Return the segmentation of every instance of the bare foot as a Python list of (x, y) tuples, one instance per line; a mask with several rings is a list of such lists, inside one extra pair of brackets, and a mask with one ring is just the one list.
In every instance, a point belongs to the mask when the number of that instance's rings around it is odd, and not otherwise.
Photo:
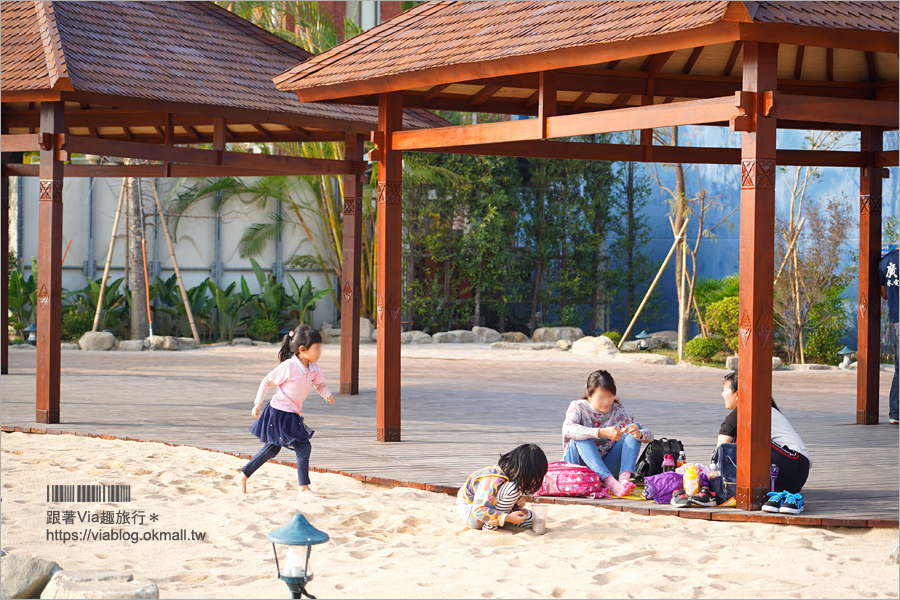
[(298, 498), (310, 496), (318, 498), (326, 498), (326, 495), (311, 490), (309, 486), (301, 486), (298, 494)]
[(234, 478), (234, 480), (238, 487), (241, 493), (246, 494), (247, 492), (247, 482), (248, 478), (243, 472), (239, 472)]

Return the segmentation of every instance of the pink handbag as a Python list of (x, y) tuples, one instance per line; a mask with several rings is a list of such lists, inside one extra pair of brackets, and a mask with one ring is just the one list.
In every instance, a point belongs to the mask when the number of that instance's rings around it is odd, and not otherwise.
[(569, 496), (597, 498), (610, 497), (608, 490), (602, 486), (601, 476), (585, 466), (564, 462), (553, 462), (548, 465), (548, 470), (543, 480), (542, 487), (533, 495), (538, 496)]

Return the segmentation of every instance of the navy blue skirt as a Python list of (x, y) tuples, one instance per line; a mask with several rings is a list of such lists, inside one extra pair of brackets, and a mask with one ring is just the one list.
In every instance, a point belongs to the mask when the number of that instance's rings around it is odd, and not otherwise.
[(298, 445), (309, 441), (315, 432), (306, 425), (302, 416), (296, 413), (279, 410), (267, 403), (260, 416), (249, 429), (263, 444), (275, 444), (295, 451)]

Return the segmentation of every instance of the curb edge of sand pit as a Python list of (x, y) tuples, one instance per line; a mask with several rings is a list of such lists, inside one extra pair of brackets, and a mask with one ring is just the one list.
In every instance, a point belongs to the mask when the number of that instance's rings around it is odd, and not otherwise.
[[(757, 512), (736, 511), (731, 509), (723, 512), (699, 509), (675, 509), (662, 506), (647, 506), (627, 500), (615, 500), (611, 503), (572, 497), (541, 497), (527, 496), (528, 501), (540, 504), (569, 505), (584, 505), (645, 516), (665, 516), (725, 522), (751, 522), (772, 524), (829, 527), (868, 528), (900, 528), (900, 519), (860, 519), (854, 518), (842, 519), (797, 515), (785, 515)], [(174, 447), (184, 446), (232, 456), (245, 460), (251, 459), (253, 455), (184, 444), (102, 434), (18, 426), (0, 425), (0, 432), (13, 433), (69, 435), (132, 442), (158, 443)], [(430, 484), (371, 476), (332, 469), (310, 466), (311, 472), (341, 475), (361, 482), (390, 487), (399, 487), (452, 495), (456, 495), (459, 488), (454, 486)], [(269, 460), (274, 464), (295, 468), (295, 463), (289, 461)]]

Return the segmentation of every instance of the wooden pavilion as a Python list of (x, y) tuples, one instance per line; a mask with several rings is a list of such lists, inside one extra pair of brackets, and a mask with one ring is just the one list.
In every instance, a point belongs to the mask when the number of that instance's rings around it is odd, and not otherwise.
[[(773, 308), (775, 186), (777, 165), (855, 166), (860, 172), (858, 424), (878, 423), (878, 395), (880, 300), (876, 271), (881, 247), (882, 178), (898, 163), (898, 152), (882, 150), (882, 131), (898, 127), (898, 2), (740, 2), (718, 1), (654, 2), (467, 2), (426, 2), (275, 77), (279, 89), (294, 91), (301, 100), (379, 106), (379, 127), (372, 137), (378, 162), (377, 317), (377, 436), (381, 441), (400, 441), (401, 161), (402, 151), (448, 152), (534, 157), (728, 164), (741, 165), (739, 374), (738, 506), (757, 509), (768, 492)], [(726, 127), (741, 133), (741, 149), (654, 146), (652, 128), (699, 124)], [(400, 119), (404, 107), (533, 116), (537, 118), (407, 132)], [(777, 128), (852, 130), (862, 134), (859, 151), (812, 151), (776, 149)], [(572, 140), (577, 136), (640, 129), (639, 145), (593, 144)], [(344, 290), (354, 290), (358, 254), (346, 254)], [(350, 350), (344, 337), (342, 353)]]
[[(377, 111), (369, 107), (307, 104), (273, 86), (272, 77), (312, 55), (210, 2), (0, 2), (2, 21), (2, 189), (3, 223), (9, 222), (9, 175), (40, 177), (38, 274), (36, 422), (58, 424), (60, 417), (60, 337), (61, 333), (62, 193), (64, 177), (194, 177), (320, 174), (343, 175), (345, 195), (353, 201), (344, 205), (345, 231), (358, 231), (361, 221), (360, 195), (366, 163), (363, 159), (363, 140), (377, 124)], [(344, 161), (229, 151), (227, 145), (244, 142), (345, 142)], [(2, 250), (2, 373), (8, 373), (8, 228), (4, 227)], [(142, 159), (148, 164), (66, 164), (71, 153)], [(427, 111), (411, 109), (402, 117), (404, 126), (415, 130), (447, 124)], [(344, 320), (346, 335), (358, 335), (360, 302), (356, 298)], [(15, 152), (40, 151), (40, 165), (10, 163)], [(358, 372), (358, 351), (346, 353), (347, 373)], [(192, 147), (199, 144), (212, 145), (211, 150)], [(358, 245), (359, 235), (347, 240)]]

